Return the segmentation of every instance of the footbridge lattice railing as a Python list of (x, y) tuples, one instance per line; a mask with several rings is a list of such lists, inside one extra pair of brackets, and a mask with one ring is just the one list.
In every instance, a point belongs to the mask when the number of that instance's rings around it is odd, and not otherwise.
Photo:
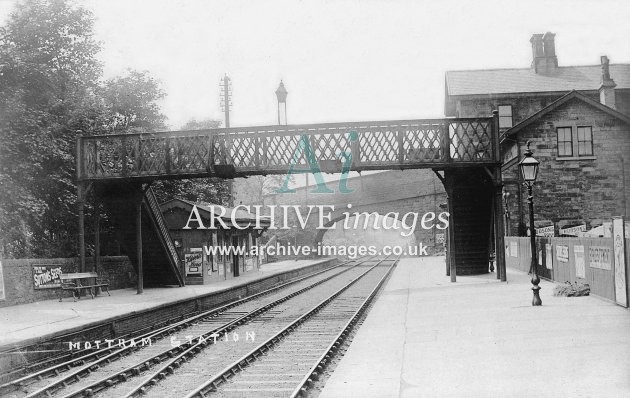
[(80, 181), (128, 179), (184, 178), (206, 176), (233, 177), (241, 175), (268, 174), (284, 174), (292, 168), (297, 172), (310, 170), (309, 159), (316, 159), (323, 171), (340, 172), (346, 166), (353, 170), (424, 168), (441, 168), (479, 164), (495, 164), (499, 161), (497, 131), (495, 117), (483, 118), (411, 120), (278, 126), (267, 126), (220, 129), (84, 136), (78, 139), (77, 173)]

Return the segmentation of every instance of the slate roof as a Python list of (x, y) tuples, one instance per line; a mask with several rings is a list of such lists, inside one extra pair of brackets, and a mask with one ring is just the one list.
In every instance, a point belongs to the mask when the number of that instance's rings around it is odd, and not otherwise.
[[(189, 212), (194, 204), (199, 209), (202, 216), (210, 216), (214, 214), (221, 214), (221, 208), (225, 209), (224, 215), (219, 218), (223, 219), (226, 223), (226, 225), (231, 226), (231, 217), (232, 211), (235, 211), (235, 218), (237, 221), (244, 221), (252, 223), (256, 222), (256, 215), (240, 209), (235, 210), (232, 208), (206, 202), (195, 202), (179, 198), (175, 198), (161, 204), (160, 207), (162, 211), (175, 207), (180, 207), (184, 208)], [(261, 216), (260, 224), (264, 227), (268, 226), (270, 223), (270, 218)]]
[[(531, 68), (446, 71), (446, 87), (448, 96), (519, 93), (542, 92), (564, 92), (574, 90), (582, 91), (597, 90), (601, 83), (601, 65), (593, 65), (589, 66), (575, 66), (559, 67), (549, 74), (537, 74)], [(630, 89), (630, 64), (610, 64), (610, 75), (617, 85), (616, 89)]]

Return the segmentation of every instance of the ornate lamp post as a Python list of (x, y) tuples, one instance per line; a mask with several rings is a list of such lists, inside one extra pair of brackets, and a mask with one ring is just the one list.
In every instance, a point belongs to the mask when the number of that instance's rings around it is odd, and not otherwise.
[(540, 162), (533, 157), (533, 153), (530, 149), (530, 143), (528, 140), (527, 145), (527, 149), (524, 153), (524, 157), (519, 164), (522, 176), (527, 186), (528, 192), (529, 217), (531, 246), (531, 263), (532, 277), (531, 281), (532, 285), (533, 297), (532, 306), (538, 306), (543, 305), (539, 295), (540, 285), (539, 287), (540, 279), (537, 274), (537, 257), (535, 237), (534, 216), (533, 201), (532, 186), (537, 177)]
[[(280, 125), (284, 124), (285, 126), (287, 123), (286, 104), (286, 100), (288, 93), (286, 89), (282, 80), (281, 81), (279, 85), (279, 86), (275, 92), (277, 97), (278, 105), (278, 124)], [(284, 104), (284, 123), (281, 122), (281, 104)]]

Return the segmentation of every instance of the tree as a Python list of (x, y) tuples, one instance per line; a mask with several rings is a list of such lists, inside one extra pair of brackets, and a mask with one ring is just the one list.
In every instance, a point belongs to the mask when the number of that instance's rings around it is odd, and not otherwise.
[[(139, 131), (152, 131), (165, 128), (166, 117), (161, 113), (158, 102), (165, 96), (158, 81), (145, 72), (129, 70), (123, 75), (101, 83), (102, 69), (95, 56), (101, 47), (93, 36), (94, 19), (90, 11), (72, 4), (70, 0), (23, 0), (17, 4), (6, 24), (0, 30), (0, 255), (15, 257), (33, 256), (64, 257), (77, 254), (77, 202), (75, 176), (75, 160), (76, 140), (79, 132), (86, 134), (123, 133)], [(225, 183), (204, 179), (169, 183), (156, 183), (162, 199), (177, 196), (227, 204)], [(201, 128), (218, 126), (217, 122), (200, 121), (190, 128)]]
[(0, 29), (0, 222), (2, 248), (8, 256), (69, 254), (77, 246), (73, 239), (76, 229), (76, 192), (74, 182), (74, 152), (77, 130), (90, 131), (99, 127), (105, 113), (97, 94), (101, 67), (95, 56), (100, 47), (93, 37), (93, 16), (87, 9), (71, 6), (66, 0), (27, 0), (17, 4), (6, 25)]
[(223, 123), (219, 120), (211, 119), (207, 119), (197, 120), (193, 118), (184, 124), (181, 128), (181, 130), (196, 130), (213, 129), (220, 128)]
[(162, 114), (158, 102), (165, 96), (165, 92), (160, 88), (160, 83), (149, 75), (148, 71), (127, 70), (125, 75), (108, 80), (105, 84), (103, 95), (109, 116), (107, 127), (108, 131), (114, 133), (140, 131), (152, 131), (165, 128), (166, 116)]
[[(195, 202), (208, 202), (228, 206), (230, 201), (230, 182), (219, 178), (199, 178), (197, 179), (173, 180), (163, 180), (154, 182), (153, 186), (159, 201), (163, 202), (173, 198), (179, 198), (189, 200)], [(182, 126), (181, 130), (198, 130), (219, 128), (222, 121), (210, 119), (198, 120), (192, 119)]]
[[(265, 205), (265, 196), (276, 192), (282, 185), (287, 175), (270, 175), (268, 176), (254, 176), (236, 180), (235, 187), (235, 196), (237, 202), (247, 205)], [(293, 176), (289, 175), (290, 182), (293, 182)]]

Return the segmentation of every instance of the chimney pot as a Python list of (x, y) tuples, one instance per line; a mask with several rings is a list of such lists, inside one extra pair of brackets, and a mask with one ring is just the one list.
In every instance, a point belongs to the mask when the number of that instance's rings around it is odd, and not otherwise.
[(540, 57), (544, 57), (543, 44), (543, 35), (541, 34), (533, 34), (531, 38), (530, 37), (530, 42), (532, 46), (532, 51), (534, 59), (535, 58)]
[(555, 34), (548, 32), (544, 34), (533, 34), (530, 40), (532, 47), (532, 52), (533, 56), (532, 63), (532, 67), (535, 73), (544, 74), (548, 74), (557, 68), (558, 64), (555, 49)]
[(550, 32), (547, 32), (543, 37), (544, 51), (545, 57), (549, 58), (552, 57), (556, 57), (555, 48), (555, 34)]
[(614, 88), (616, 87), (614, 80), (610, 77), (609, 61), (608, 57), (604, 55), (600, 59), (601, 63), (601, 67), (602, 77), (601, 84), (599, 88), (600, 100), (601, 103), (611, 108), (615, 109), (616, 103), (615, 92)]
[(600, 57), (600, 61), (601, 59), (602, 77), (602, 82), (606, 81), (611, 80), (610, 76), (609, 65), (609, 61), (608, 57), (605, 55)]

